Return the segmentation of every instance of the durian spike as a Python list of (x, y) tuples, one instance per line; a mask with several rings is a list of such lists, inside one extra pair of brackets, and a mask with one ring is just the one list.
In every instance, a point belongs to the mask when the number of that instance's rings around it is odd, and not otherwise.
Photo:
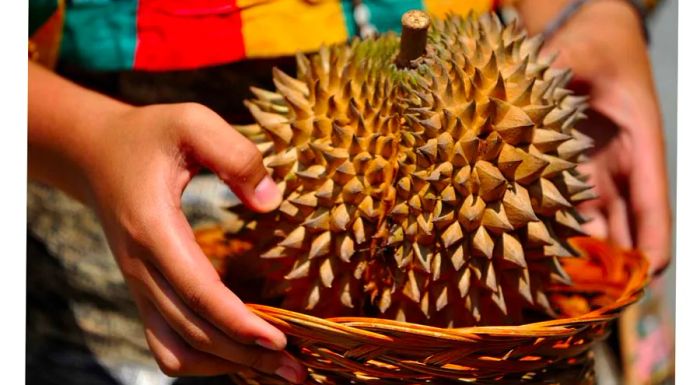
[(415, 11), (406, 13), (402, 38), (392, 34), (321, 48), (317, 55), (297, 56), (298, 74), (295, 80), (277, 70), (273, 73), (274, 92), (255, 89), (248, 106), (256, 124), (238, 128), (264, 152), (264, 164), (285, 193), (279, 211), (261, 216), (242, 216), (244, 232), (261, 241), (252, 253), (264, 258), (266, 280), (293, 310), (311, 310), (315, 316), (360, 315), (373, 315), (438, 326), (457, 327), (489, 323), (507, 324), (527, 321), (530, 314), (552, 313), (546, 293), (551, 282), (567, 282), (554, 258), (573, 256), (564, 238), (580, 232), (583, 220), (572, 205), (594, 196), (594, 191), (576, 169), (593, 142), (576, 129), (587, 102), (564, 88), (571, 73), (549, 69), (549, 61), (538, 56), (543, 39), (529, 39), (515, 24), (502, 28), (495, 17), (467, 18), (455, 15), (413, 28), (425, 15)]

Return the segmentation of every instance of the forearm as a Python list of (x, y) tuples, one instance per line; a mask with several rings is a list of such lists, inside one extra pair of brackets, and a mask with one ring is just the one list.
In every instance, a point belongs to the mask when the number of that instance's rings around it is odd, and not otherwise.
[[(579, 90), (590, 94), (595, 99), (604, 88), (607, 94), (621, 87), (643, 88), (639, 92), (646, 94), (648, 90), (654, 90), (647, 51), (639, 16), (634, 7), (624, 0), (590, 0), (583, 5), (549, 38), (544, 47), (545, 53), (557, 52), (558, 58), (554, 65), (571, 68), (576, 79), (595, 83), (604, 87), (583, 88)], [(530, 34), (540, 33), (552, 19), (557, 17), (571, 0), (523, 0), (517, 3), (522, 22)], [(635, 81), (622, 81), (631, 79)]]
[(88, 199), (84, 166), (90, 162), (90, 156), (100, 156), (94, 152), (95, 139), (109, 120), (129, 108), (128, 105), (76, 85), (32, 62), (29, 62), (28, 85), (28, 168), (30, 179), (43, 182), (58, 188), (84, 202)]

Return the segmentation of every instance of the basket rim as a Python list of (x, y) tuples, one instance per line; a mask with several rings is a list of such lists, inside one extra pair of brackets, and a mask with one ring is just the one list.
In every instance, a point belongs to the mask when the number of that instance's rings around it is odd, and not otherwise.
[[(590, 372), (593, 365), (591, 346), (609, 336), (612, 321), (619, 317), (622, 310), (639, 299), (651, 278), (646, 257), (637, 250), (623, 250), (607, 242), (586, 237), (572, 243), (584, 258), (567, 258), (562, 263), (564, 270), (571, 275), (572, 284), (554, 283), (549, 293), (561, 310), (561, 318), (510, 326), (477, 326), (448, 328), (388, 319), (361, 316), (324, 318), (267, 305), (246, 303), (250, 310), (290, 337), (291, 352), (309, 371), (312, 384), (333, 384), (327, 378), (337, 379), (343, 383), (352, 380), (368, 384), (402, 383), (407, 380), (449, 381), (476, 381), (480, 383), (511, 385), (522, 384), (524, 378), (555, 379), (561, 383), (577, 383), (582, 377), (565, 377), (574, 370), (577, 376)], [(256, 380), (252, 383), (278, 383), (256, 371), (251, 379), (266, 377), (270, 382)], [(586, 308), (577, 305), (579, 299), (586, 301)]]

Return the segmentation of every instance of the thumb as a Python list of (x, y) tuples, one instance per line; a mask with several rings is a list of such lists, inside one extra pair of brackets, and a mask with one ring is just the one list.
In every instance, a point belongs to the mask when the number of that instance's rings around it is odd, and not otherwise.
[(275, 209), (282, 202), (282, 195), (276, 184), (267, 172), (262, 161), (262, 155), (255, 145), (235, 130), (216, 113), (200, 105), (195, 105), (190, 121), (191, 129), (185, 131), (185, 143), (191, 150), (198, 163), (216, 173), (218, 177), (228, 185), (247, 207), (259, 212), (266, 212)]

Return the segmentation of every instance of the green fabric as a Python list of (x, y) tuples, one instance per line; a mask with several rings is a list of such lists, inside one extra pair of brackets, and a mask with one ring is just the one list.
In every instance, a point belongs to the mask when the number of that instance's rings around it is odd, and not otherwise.
[[(422, 0), (365, 0), (361, 2), (368, 8), (370, 14), (369, 18), (369, 22), (381, 33), (392, 31), (400, 33), (401, 29), (401, 17), (407, 10), (418, 9), (425, 10), (425, 7)], [(353, 11), (353, 0), (341, 0), (348, 36), (355, 36), (357, 33), (357, 27), (355, 23)]]
[(64, 63), (80, 66), (85, 69), (103, 71), (125, 70), (133, 68), (136, 44), (136, 24), (137, 0), (72, 0), (66, 6), (66, 11), (64, 31), (60, 55), (60, 60)]
[(354, 20), (353, 9), (353, 0), (342, 0), (341, 3), (342, 8), (346, 27), (347, 33), (349, 37), (353, 37), (357, 34), (357, 30), (356, 25)]
[(425, 10), (422, 0), (374, 0), (362, 2), (369, 8), (370, 14), (370, 21), (377, 29), (381, 33), (392, 31), (400, 33), (401, 29), (401, 17), (407, 10), (418, 9)]
[(29, 0), (29, 10), (28, 36), (32, 36), (56, 11), (58, 8), (58, 0)]

